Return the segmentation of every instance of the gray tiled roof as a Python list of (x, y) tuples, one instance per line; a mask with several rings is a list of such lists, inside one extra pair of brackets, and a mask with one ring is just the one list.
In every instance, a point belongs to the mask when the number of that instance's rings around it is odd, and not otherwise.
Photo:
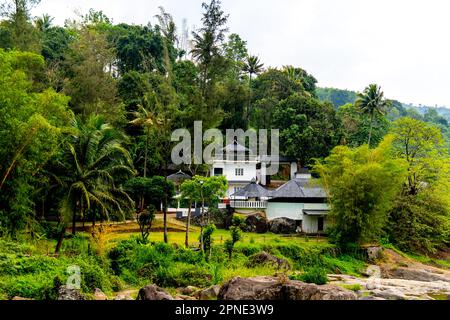
[(251, 182), (251, 183), (247, 185), (243, 188), (232, 195), (232, 197), (238, 197), (255, 198), (268, 197), (269, 195), (269, 191), (254, 181)]
[(324, 189), (318, 186), (313, 180), (309, 179), (293, 179), (281, 186), (277, 189), (269, 193), (272, 198), (327, 198), (327, 195)]

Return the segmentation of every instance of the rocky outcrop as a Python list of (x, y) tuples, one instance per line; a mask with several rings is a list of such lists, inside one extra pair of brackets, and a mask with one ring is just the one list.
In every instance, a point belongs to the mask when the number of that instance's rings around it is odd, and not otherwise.
[(263, 277), (244, 278), (236, 277), (224, 284), (220, 290), (218, 297), (219, 300), (356, 300), (357, 296), (354, 292), (337, 286), (327, 285), (320, 286), (313, 284), (309, 284), (293, 280), (281, 281), (278, 278), (262, 276)]
[(199, 300), (216, 300), (218, 296), (219, 292), (221, 288), (219, 285), (215, 285), (206, 289), (199, 291), (197, 296)]
[(444, 275), (431, 272), (428, 270), (424, 270), (414, 269), (402, 267), (397, 268), (393, 269), (386, 272), (385, 276), (389, 278), (395, 278), (407, 280), (412, 280), (428, 282), (439, 281), (444, 281), (450, 283), (450, 278)]
[(387, 300), (416, 300), (414, 299), (426, 300), (433, 299), (433, 296), (438, 295), (446, 295), (450, 294), (450, 282), (446, 281), (423, 281), (399, 279), (389, 279), (372, 277), (368, 278), (362, 278), (346, 275), (327, 275), (332, 284), (350, 286), (358, 285), (362, 288), (357, 293), (360, 298), (367, 297), (372, 297), (381, 298)]
[(278, 258), (264, 251), (259, 253), (255, 254), (249, 258), (249, 262), (248, 263), (249, 267), (254, 267), (258, 265), (270, 265), (278, 269), (290, 269), (290, 266), (288, 261), (287, 260)]
[(29, 298), (25, 298), (17, 296), (13, 297), (11, 300), (17, 301), (21, 301), (34, 300), (34, 299)]
[(58, 295), (57, 300), (85, 300), (85, 298), (83, 294), (77, 289), (68, 288), (67, 286), (63, 285), (58, 288)]
[(292, 219), (286, 218), (277, 218), (275, 219), (270, 221), (269, 224), (269, 231), (278, 234), (289, 234), (296, 233), (297, 226), (296, 225), (296, 221)]
[(147, 285), (147, 286), (141, 289), (140, 290), (138, 294), (137, 300), (174, 300), (174, 299), (168, 292), (161, 288), (155, 285)]
[(245, 226), (244, 227), (244, 231), (248, 232), (265, 233), (268, 231), (268, 222), (266, 218), (263, 214), (258, 213), (256, 214), (250, 215), (246, 217), (244, 222)]
[(94, 291), (94, 295), (93, 293), (94, 299), (95, 300), (108, 300), (108, 298), (104, 292), (102, 292), (102, 290), (98, 288), (95, 288)]
[(201, 290), (200, 289), (196, 287), (192, 286), (189, 286), (185, 287), (177, 288), (176, 292), (180, 294), (181, 295), (185, 295), (189, 296), (192, 295), (197, 292)]

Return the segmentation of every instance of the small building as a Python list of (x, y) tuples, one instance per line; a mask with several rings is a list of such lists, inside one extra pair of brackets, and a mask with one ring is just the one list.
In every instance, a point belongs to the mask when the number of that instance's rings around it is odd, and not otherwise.
[(259, 184), (253, 179), (250, 184), (247, 185), (235, 193), (231, 195), (230, 200), (230, 206), (234, 208), (235, 212), (248, 214), (258, 212), (265, 211), (267, 205), (267, 201), (270, 197), (270, 192)]
[[(212, 165), (210, 173), (211, 176), (225, 176), (228, 182), (227, 198), (231, 198), (231, 196), (245, 187), (254, 180), (259, 184), (264, 186), (270, 183), (270, 175), (266, 175), (266, 166), (273, 163), (274, 159), (266, 155), (264, 156), (254, 155), (251, 150), (241, 145), (236, 141), (226, 146), (221, 150), (222, 154), (214, 159)], [(289, 171), (290, 179), (294, 179), (297, 166), (296, 160), (288, 157), (278, 157), (276, 161), (281, 166), (289, 166)]]
[(272, 220), (276, 218), (289, 218), (297, 221), (297, 225), (302, 232), (307, 233), (320, 233), (326, 230), (327, 224), (327, 216), (329, 212), (329, 206), (327, 202), (327, 195), (324, 189), (319, 186), (309, 175), (302, 174), (302, 178), (296, 178), (288, 182), (277, 189), (271, 192), (271, 196), (267, 203), (266, 214), (268, 221)]

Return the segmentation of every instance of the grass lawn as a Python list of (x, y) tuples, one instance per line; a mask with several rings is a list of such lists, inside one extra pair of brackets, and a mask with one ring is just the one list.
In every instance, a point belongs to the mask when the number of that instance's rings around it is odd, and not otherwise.
[[(318, 244), (324, 244), (328, 243), (327, 238), (308, 237), (296, 235), (279, 235), (271, 233), (260, 234), (254, 233), (242, 233), (243, 237), (240, 243), (255, 243), (259, 244), (268, 243), (277, 243), (281, 244), (296, 243), (306, 246), (315, 246)], [(140, 236), (138, 224), (134, 223), (129, 223), (125, 225), (119, 225), (111, 227), (104, 237), (108, 247), (118, 242), (129, 238), (132, 236)], [(180, 245), (184, 245), (185, 241), (185, 224), (173, 218), (168, 218), (168, 229), (169, 227), (168, 237), (169, 243), (174, 243)], [(153, 242), (161, 242), (165, 239), (162, 231), (163, 225), (162, 219), (156, 219), (153, 224), (152, 229), (153, 230), (150, 234), (149, 240)], [(230, 237), (229, 230), (217, 229), (212, 236), (214, 244), (221, 244)], [(189, 237), (190, 246), (199, 246), (200, 228), (196, 226), (191, 226)]]

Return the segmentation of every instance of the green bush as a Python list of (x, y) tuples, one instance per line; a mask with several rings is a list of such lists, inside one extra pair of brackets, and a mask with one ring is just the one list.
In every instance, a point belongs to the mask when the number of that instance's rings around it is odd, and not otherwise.
[(295, 276), (294, 275), (293, 280), (299, 280), (308, 283), (314, 283), (318, 285), (322, 285), (327, 283), (328, 281), (327, 274), (325, 269), (321, 267), (312, 267), (308, 269), (304, 273), (299, 276)]

